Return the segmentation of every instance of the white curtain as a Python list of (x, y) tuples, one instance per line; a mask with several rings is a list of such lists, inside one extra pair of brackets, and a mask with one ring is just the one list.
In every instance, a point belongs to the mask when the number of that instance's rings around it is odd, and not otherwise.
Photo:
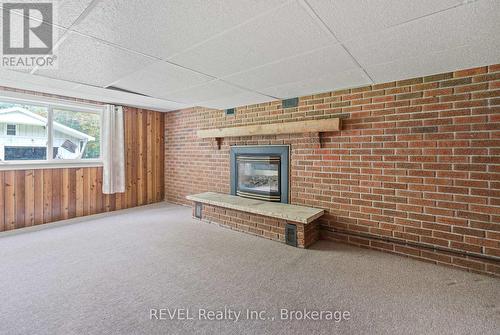
[(103, 172), (103, 193), (106, 194), (125, 192), (125, 169), (124, 146), (123, 108), (121, 106), (107, 105), (106, 104), (103, 116), (102, 142)]

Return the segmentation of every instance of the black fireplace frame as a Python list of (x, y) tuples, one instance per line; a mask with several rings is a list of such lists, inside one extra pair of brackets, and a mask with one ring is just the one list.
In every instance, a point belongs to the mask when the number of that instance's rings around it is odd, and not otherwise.
[(279, 172), (280, 180), (280, 190), (281, 192), (280, 203), (289, 203), (289, 171), (290, 163), (289, 159), (290, 155), (290, 147), (287, 145), (263, 145), (261, 146), (231, 146), (230, 155), (230, 165), (231, 195), (237, 195), (237, 183), (238, 179), (237, 158), (238, 155), (265, 156), (280, 156), (280, 168)]

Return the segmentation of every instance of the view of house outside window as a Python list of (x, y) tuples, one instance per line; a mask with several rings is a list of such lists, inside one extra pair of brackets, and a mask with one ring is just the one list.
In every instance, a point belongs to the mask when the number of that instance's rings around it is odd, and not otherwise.
[[(45, 107), (28, 104), (4, 102), (0, 100), (0, 162), (33, 161), (48, 161), (56, 163), (62, 160), (87, 160), (100, 158), (100, 148), (101, 116), (99, 112), (75, 111), (59, 108), (55, 106)], [(49, 134), (49, 129), (52, 129), (52, 134)], [(52, 119), (52, 126), (48, 125)]]
[(53, 114), (55, 136), (53, 141), (54, 151), (53, 159), (98, 159), (100, 156), (100, 115), (95, 113), (83, 112), (77, 112), (65, 110), (60, 110), (54, 109)]

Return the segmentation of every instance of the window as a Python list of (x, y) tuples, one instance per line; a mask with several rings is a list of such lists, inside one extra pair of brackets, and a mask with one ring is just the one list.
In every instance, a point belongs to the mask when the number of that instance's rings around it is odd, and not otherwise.
[(100, 114), (87, 112), (77, 112), (69, 110), (63, 110), (53, 109), (53, 129), (54, 133), (53, 142), (53, 159), (59, 160), (72, 159), (100, 159)]
[(5, 160), (9, 161), (16, 160), (46, 160), (46, 147), (25, 147), (5, 146)]
[(16, 125), (14, 124), (7, 124), (7, 135), (15, 136), (16, 134)]
[(0, 96), (0, 169), (6, 169), (15, 165), (38, 164), (42, 166), (64, 164), (101, 164), (101, 133), (102, 107), (93, 105), (68, 103), (46, 99), (48, 101), (27, 99)]

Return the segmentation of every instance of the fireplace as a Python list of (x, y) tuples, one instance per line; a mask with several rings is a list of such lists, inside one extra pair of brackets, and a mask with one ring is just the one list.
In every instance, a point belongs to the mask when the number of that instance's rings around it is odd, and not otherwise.
[(289, 146), (235, 146), (231, 147), (231, 194), (253, 199), (277, 202), (288, 203), (289, 181)]

